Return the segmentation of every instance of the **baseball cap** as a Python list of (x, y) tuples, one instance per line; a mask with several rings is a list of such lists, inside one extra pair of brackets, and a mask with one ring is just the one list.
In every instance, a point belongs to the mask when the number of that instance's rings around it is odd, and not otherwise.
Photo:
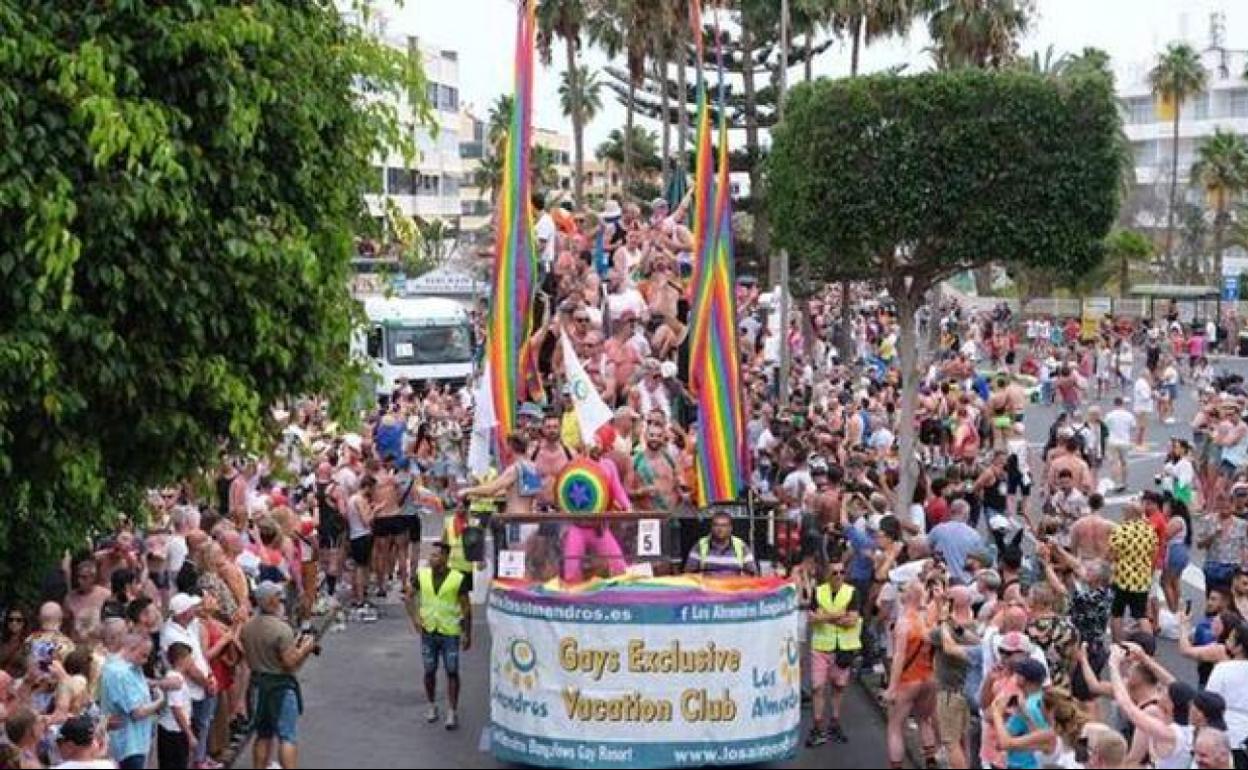
[(71, 717), (61, 725), (58, 734), (57, 742), (68, 742), (80, 747), (88, 747), (93, 743), (96, 725), (94, 718), (84, 714)]
[(257, 601), (263, 601), (271, 599), (275, 597), (284, 595), (285, 590), (281, 584), (271, 581), (262, 581), (257, 586), (254, 592)]
[(997, 648), (998, 652), (1003, 654), (1016, 653), (1023, 653), (1030, 652), (1031, 647), (1031, 643), (1027, 636), (1020, 632), (1008, 632), (1000, 637), (997, 643)]
[(170, 601), (169, 608), (172, 615), (179, 615), (189, 611), (199, 606), (202, 602), (202, 598), (184, 593), (178, 593)]
[(543, 415), (542, 408), (538, 404), (531, 402), (526, 402), (520, 406), (518, 412), (519, 416), (540, 419)]
[(1034, 684), (1043, 684), (1047, 676), (1047, 672), (1043, 664), (1036, 660), (1031, 658), (1025, 658), (1015, 662), (1012, 667), (1013, 671), (1027, 681)]

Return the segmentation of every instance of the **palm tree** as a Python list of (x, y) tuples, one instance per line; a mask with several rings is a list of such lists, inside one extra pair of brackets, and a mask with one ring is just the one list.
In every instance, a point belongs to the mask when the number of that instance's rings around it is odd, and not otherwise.
[(591, 40), (602, 46), (610, 58), (625, 55), (629, 77), (622, 168), (623, 187), (627, 190), (630, 186), (633, 166), (633, 149), (630, 144), (634, 127), (636, 89), (645, 75), (645, 66), (654, 42), (654, 24), (666, 0), (599, 0), (599, 6), (588, 21)]
[(1055, 48), (1051, 43), (1045, 50), (1042, 56), (1040, 51), (1033, 51), (1031, 55), (1022, 59), (1019, 63), (1022, 70), (1026, 72), (1050, 79), (1062, 78), (1073, 59), (1069, 54), (1063, 54), (1055, 57)]
[(999, 69), (1013, 62), (1016, 56), (1018, 40), (1026, 33), (1034, 12), (1034, 0), (922, 0), (925, 11), (929, 13), (928, 25), (933, 44), (933, 52), (941, 68), (972, 67), (988, 69)]
[(911, 24), (924, 10), (924, 0), (806, 0), (803, 10), (815, 17), (825, 19), (835, 29), (849, 33), (851, 46), (851, 77), (858, 74), (861, 48), (876, 40), (894, 35), (906, 35)]
[(1191, 46), (1185, 43), (1172, 43), (1160, 57), (1155, 67), (1150, 71), (1149, 79), (1153, 94), (1173, 108), (1172, 149), (1172, 163), (1164, 254), (1167, 264), (1172, 269), (1173, 243), (1178, 185), (1179, 132), (1182, 102), (1204, 92), (1207, 84), (1207, 74), (1199, 55)]
[(561, 109), (565, 116), (571, 117), (573, 109), (579, 109), (581, 119), (586, 123), (591, 122), (602, 109), (601, 89), (602, 84), (598, 79), (597, 73), (585, 67), (577, 67), (576, 72), (566, 71), (562, 73), (558, 90)]
[(502, 182), (504, 161), (501, 152), (491, 152), (484, 154), (474, 172), (474, 184), (479, 190), (488, 191), (488, 196), (491, 207), (494, 203), (497, 191)]
[(650, 172), (658, 172), (662, 167), (656, 135), (643, 127), (635, 126), (631, 130), (631, 137), (627, 135), (630, 130), (613, 129), (609, 134), (607, 140), (601, 143), (596, 150), (596, 157), (601, 161), (609, 161), (621, 166), (627, 153), (631, 153), (638, 168)]
[(602, 106), (597, 94), (597, 85), (592, 89), (593, 97), (599, 104), (592, 110), (586, 102), (591, 92), (587, 83), (583, 86), (579, 81), (588, 74), (576, 61), (581, 39), (581, 31), (587, 16), (587, 4), (582, 0), (540, 0), (537, 10), (538, 31), (536, 43), (543, 64), (550, 66), (554, 39), (561, 38), (565, 45), (565, 70), (560, 91), (564, 114), (571, 119), (573, 135), (574, 156), (573, 192), (577, 206), (583, 204), (583, 135), (585, 125)]
[(558, 185), (559, 179), (555, 161), (555, 151), (545, 147), (535, 145), (530, 148), (530, 177), (535, 193), (542, 187), (553, 187)]
[(1214, 206), (1213, 237), (1215, 264), (1213, 278), (1216, 282), (1221, 280), (1226, 231), (1231, 219), (1230, 206), (1248, 187), (1248, 141), (1233, 132), (1217, 128), (1214, 134), (1199, 147), (1196, 160), (1191, 169), (1191, 178), (1199, 181)]
[(494, 155), (502, 155), (505, 141), (510, 130), (514, 107), (514, 98), (510, 95), (504, 94), (497, 97), (490, 108), (487, 120), (487, 139)]

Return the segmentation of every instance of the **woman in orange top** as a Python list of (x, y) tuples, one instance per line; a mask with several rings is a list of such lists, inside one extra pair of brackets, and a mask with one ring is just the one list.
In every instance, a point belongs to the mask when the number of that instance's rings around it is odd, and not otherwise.
[(907, 719), (912, 713), (918, 722), (925, 753), (937, 744), (932, 719), (935, 703), (935, 691), (933, 687), (933, 649), (929, 639), (930, 630), (923, 613), (924, 587), (919, 581), (912, 581), (902, 590), (901, 615), (895, 626), (891, 675), (884, 697), (888, 705), (887, 733), (888, 753), (891, 767), (901, 768), (905, 757), (904, 729)]

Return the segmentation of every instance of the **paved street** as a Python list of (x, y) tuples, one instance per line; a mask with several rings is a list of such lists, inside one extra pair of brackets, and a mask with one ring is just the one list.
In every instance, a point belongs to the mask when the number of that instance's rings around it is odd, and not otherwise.
[[(303, 677), (306, 711), (300, 726), (303, 767), (333, 767), (501, 767), (482, 746), (483, 729), (488, 718), (487, 677), (484, 667), (489, 641), (484, 609), (478, 606), (476, 645), (463, 659), (465, 675), (460, 731), (452, 733), (424, 723), (418, 644), (399, 605), (386, 606), (387, 616), (373, 626), (353, 624), (345, 632), (328, 634), (324, 654), (307, 666)], [(817, 751), (805, 751), (784, 767), (879, 766), (885, 760), (883, 722), (863, 691), (854, 687), (848, 696), (845, 723), (853, 727), (849, 746), (829, 746)], [(1147, 450), (1132, 454), (1128, 481), (1132, 492), (1152, 487), (1170, 435), (1189, 436), (1194, 404), (1190, 391), (1181, 397), (1176, 425), (1150, 425)], [(1028, 411), (1028, 438), (1035, 444), (1043, 444), (1056, 411), (1053, 407), (1034, 406)], [(1158, 650), (1162, 661), (1181, 677), (1194, 681), (1194, 665), (1178, 656), (1173, 642), (1163, 642)], [(1244, 361), (1225, 359), (1216, 368), (1248, 372)], [(1111, 497), (1111, 514), (1116, 516), (1125, 496)], [(237, 767), (250, 767), (250, 752), (241, 757)], [(427, 539), (435, 533), (436, 522), (426, 521)], [(1105, 412), (1112, 406), (1112, 398), (1101, 402)]]
[[(423, 721), (424, 704), (418, 643), (400, 605), (386, 606), (387, 616), (374, 625), (351, 624), (346, 632), (327, 635), (324, 654), (307, 665), (302, 678), (306, 712), (300, 723), (301, 767), (362, 768), (433, 767), (482, 768), (507, 767), (481, 748), (482, 732), (488, 719), (487, 674), (485, 670), (489, 641), (483, 607), (478, 612), (473, 650), (461, 658), (465, 689), (461, 704), (461, 729), (448, 733), (440, 723), (431, 727)], [(857, 767), (880, 766), (883, 760), (884, 732), (882, 719), (861, 690), (852, 688), (846, 702), (845, 723), (851, 727), (851, 742), (847, 745), (830, 744), (818, 750), (802, 750), (796, 761), (773, 767)], [(252, 767), (249, 748), (239, 759), (236, 768)]]

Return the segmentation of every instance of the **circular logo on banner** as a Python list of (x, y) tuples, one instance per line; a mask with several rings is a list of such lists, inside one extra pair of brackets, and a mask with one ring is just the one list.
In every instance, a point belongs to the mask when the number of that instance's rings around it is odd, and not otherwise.
[(609, 482), (605, 473), (595, 462), (584, 459), (577, 459), (567, 465), (557, 481), (556, 488), (556, 496), (561, 509), (569, 513), (596, 514), (606, 511), (609, 499)]
[(573, 396), (576, 401), (583, 401), (589, 396), (588, 385), (585, 380), (577, 379), (573, 385)]
[(507, 645), (507, 656), (501, 667), (501, 675), (515, 687), (525, 690), (531, 690), (537, 683), (537, 657), (536, 652), (530, 642), (523, 638), (512, 638)]

